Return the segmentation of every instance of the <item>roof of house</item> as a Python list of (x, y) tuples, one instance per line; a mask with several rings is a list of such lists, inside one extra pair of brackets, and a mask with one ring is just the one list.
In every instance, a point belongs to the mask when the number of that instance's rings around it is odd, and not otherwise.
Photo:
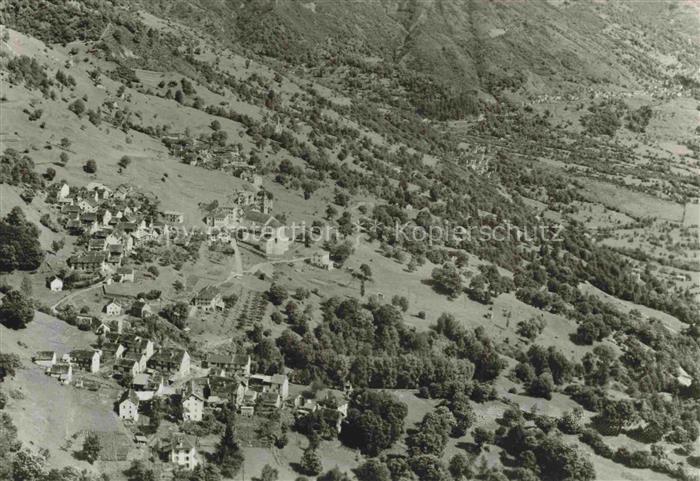
[(253, 209), (247, 209), (244, 216), (246, 220), (262, 225), (266, 225), (272, 227), (281, 227), (284, 225), (281, 223), (270, 214), (265, 214), (257, 210)]
[(282, 374), (275, 374), (271, 376), (270, 382), (273, 384), (282, 384), (288, 381), (288, 379), (286, 375)]
[(133, 368), (134, 364), (136, 364), (136, 360), (130, 359), (124, 357), (120, 359), (115, 363), (115, 367), (126, 368), (130, 369)]
[(267, 392), (260, 394), (260, 398), (263, 403), (277, 403), (279, 399), (279, 394), (271, 392)]
[(106, 259), (106, 255), (102, 252), (90, 252), (83, 255), (76, 256), (70, 257), (70, 264), (89, 264), (95, 263), (102, 264)]
[(151, 360), (157, 363), (181, 362), (184, 357), (187, 353), (184, 349), (172, 348), (163, 348), (156, 353), (152, 356)]
[(208, 379), (209, 388), (213, 394), (215, 392), (219, 394), (232, 392), (236, 390), (241, 383), (236, 378), (216, 376), (210, 376)]
[(132, 385), (140, 385), (147, 386), (149, 382), (150, 378), (150, 375), (146, 373), (139, 373), (133, 376)]
[(68, 363), (60, 362), (55, 364), (50, 368), (50, 372), (53, 374), (66, 374), (71, 370), (71, 366), (70, 363)]
[(170, 450), (178, 450), (176, 451), (184, 450), (189, 451), (196, 448), (196, 438), (183, 434), (177, 433), (172, 436), (167, 444), (167, 448)]
[(195, 296), (195, 299), (200, 300), (208, 301), (213, 300), (216, 296), (220, 294), (220, 292), (218, 288), (214, 286), (206, 286), (199, 291)]
[(235, 356), (229, 354), (211, 353), (206, 355), (205, 362), (211, 363), (222, 364), (233, 364), (235, 361)]
[(130, 349), (124, 354), (123, 359), (127, 359), (130, 361), (136, 361), (136, 362), (140, 361), (143, 356), (144, 355), (140, 352), (133, 350)]
[(70, 352), (70, 356), (72, 360), (76, 360), (91, 361), (97, 351), (84, 349), (80, 349), (78, 350), (74, 350)]
[(112, 341), (104, 343), (103, 343), (101, 347), (103, 351), (116, 351), (121, 345), (122, 344), (117, 341)]
[(40, 351), (35, 354), (34, 359), (37, 360), (48, 360), (53, 359), (57, 352), (53, 351)]
[(132, 402), (134, 404), (138, 406), (140, 402), (140, 400), (137, 395), (136, 392), (131, 389), (129, 389), (125, 394), (120, 402), (120, 404), (128, 400)]
[(237, 366), (241, 366), (246, 365), (251, 362), (250, 361), (250, 356), (246, 354), (236, 354), (234, 357), (234, 362)]
[(117, 269), (117, 273), (120, 274), (125, 274), (129, 275), (134, 273), (134, 269), (131, 267), (121, 267)]

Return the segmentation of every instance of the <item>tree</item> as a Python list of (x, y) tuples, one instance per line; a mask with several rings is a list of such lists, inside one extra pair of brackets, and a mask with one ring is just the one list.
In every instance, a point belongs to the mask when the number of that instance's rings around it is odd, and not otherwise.
[(82, 449), (82, 454), (85, 460), (92, 464), (98, 459), (101, 448), (100, 442), (98, 436), (94, 433), (88, 433), (84, 441)]
[(160, 315), (180, 329), (184, 328), (189, 315), (189, 305), (185, 302), (177, 302), (167, 306), (161, 310)]
[(437, 289), (447, 294), (452, 300), (458, 297), (462, 291), (462, 283), (461, 276), (455, 265), (451, 262), (447, 262), (441, 267), (436, 267), (432, 272), (432, 279)]
[(351, 214), (349, 212), (345, 211), (338, 220), (338, 226), (339, 224), (338, 232), (344, 236), (350, 236), (354, 231), (354, 227)]
[(221, 129), (221, 123), (219, 122), (220, 121), (216, 119), (211, 122), (210, 126), (212, 130), (217, 131)]
[(20, 291), (24, 297), (28, 299), (31, 298), (33, 292), (33, 288), (31, 280), (28, 276), (25, 275), (22, 279), (20, 287)]
[(409, 307), (409, 303), (408, 299), (404, 296), (394, 295), (391, 301), (394, 306), (400, 307), (403, 312), (407, 311)]
[(6, 377), (14, 377), (16, 373), (17, 368), (21, 367), (21, 363), (19, 357), (15, 354), (4, 353), (0, 353), (0, 382), (3, 382)]
[(261, 474), (257, 481), (277, 481), (279, 474), (278, 470), (274, 468), (268, 464), (265, 464), (262, 469)]
[(346, 473), (342, 472), (336, 465), (336, 467), (317, 477), (317, 481), (351, 481), (350, 477)]
[(330, 257), (339, 264), (342, 265), (349, 257), (354, 252), (354, 248), (351, 242), (349, 241), (331, 243), (327, 242), (324, 247), (330, 252)]
[(148, 468), (145, 462), (141, 460), (134, 460), (131, 465), (124, 473), (127, 477), (127, 481), (156, 481), (157, 477), (153, 469)]
[(61, 239), (55, 240), (52, 241), (52, 248), (53, 252), (57, 253), (59, 251), (63, 248), (65, 244), (65, 241), (62, 237)]
[(11, 329), (22, 329), (26, 327), (28, 323), (34, 319), (34, 310), (32, 305), (29, 300), (24, 297), (19, 291), (11, 290), (5, 296), (2, 300), (2, 304), (0, 304), (0, 323)]
[(300, 471), (304, 474), (315, 476), (319, 474), (323, 469), (321, 460), (315, 449), (309, 446), (304, 452), (300, 460), (299, 465)]
[(74, 113), (79, 117), (84, 113), (86, 109), (85, 104), (82, 99), (78, 99), (68, 105), (69, 110)]
[(403, 423), (407, 413), (407, 406), (386, 392), (381, 392), (360, 390), (353, 393), (350, 403), (350, 407), (340, 439), (347, 445), (371, 456), (376, 456), (383, 450), (389, 448), (403, 434)]
[(272, 284), (268, 291), (268, 298), (271, 303), (278, 306), (280, 305), (287, 299), (288, 295), (287, 289), (278, 284)]
[(440, 406), (434, 411), (426, 414), (421, 421), (406, 439), (409, 454), (414, 457), (423, 454), (433, 455), (439, 458), (442, 456), (445, 447), (449, 436), (456, 424), (454, 417), (446, 406)]
[(622, 430), (626, 425), (634, 423), (637, 418), (637, 414), (633, 403), (628, 400), (607, 400), (603, 405), (602, 410), (596, 421), (603, 426), (609, 427), (611, 431), (618, 435), (622, 432)]
[(39, 481), (43, 478), (44, 470), (45, 458), (34, 454), (30, 451), (26, 449), (22, 449), (15, 454), (12, 465), (13, 481)]
[(39, 241), (39, 230), (35, 225), (27, 221), (20, 207), (14, 207), (0, 223), (0, 271), (25, 270), (36, 270), (44, 260), (44, 252)]
[(229, 478), (233, 478), (237, 474), (240, 469), (244, 459), (238, 443), (236, 439), (235, 429), (231, 421), (227, 422), (225, 430), (215, 452), (215, 458), (221, 468), (222, 475)]
[(62, 166), (66, 166), (69, 160), (69, 155), (65, 152), (61, 152), (59, 156), (59, 160)]
[(55, 178), (56, 174), (56, 170), (54, 168), (50, 167), (48, 167), (45, 172), (44, 174), (44, 178), (49, 181), (51, 181)]
[(554, 389), (554, 382), (552, 376), (549, 372), (544, 372), (544, 373), (533, 379), (530, 384), (528, 388), (528, 392), (531, 396), (544, 398), (550, 400), (551, 398), (551, 393)]
[(420, 481), (448, 481), (451, 477), (438, 457), (430, 455), (421, 455), (409, 458), (409, 465)]
[(148, 272), (154, 277), (158, 277), (159, 275), (159, 270), (156, 265), (152, 265), (147, 268), (147, 272)]
[(359, 481), (392, 481), (391, 472), (385, 463), (378, 459), (374, 458), (367, 461), (354, 470), (355, 475)]
[(183, 104), (184, 102), (184, 95), (182, 91), (178, 89), (175, 93), (175, 99), (178, 103)]
[(486, 444), (493, 444), (495, 436), (493, 431), (488, 430), (482, 427), (477, 427), (473, 429), (472, 434), (475, 443), (480, 449)]
[(185, 287), (183, 282), (181, 280), (177, 280), (173, 282), (173, 288), (174, 288), (176, 292), (181, 292), (184, 288)]
[(542, 473), (545, 473), (549, 479), (562, 479), (582, 481), (593, 481), (596, 477), (594, 468), (590, 460), (585, 457), (573, 446), (565, 445), (561, 439), (550, 436), (545, 436), (533, 449), (538, 464)]
[(452, 435), (456, 437), (464, 436), (468, 430), (473, 424), (476, 418), (476, 416), (472, 408), (469, 400), (467, 396), (461, 393), (457, 393), (447, 404), (455, 419), (455, 425), (453, 429)]
[(359, 268), (359, 272), (358, 276), (365, 279), (366, 280), (371, 280), (372, 278), (372, 271), (369, 265), (365, 263), (362, 263)]
[(148, 406), (149, 423), (149, 427), (154, 434), (158, 429), (160, 425), (161, 421), (164, 416), (164, 408), (162, 402), (160, 398), (154, 397), (150, 402)]
[(473, 476), (473, 471), (469, 460), (466, 455), (459, 453), (453, 456), (450, 460), (448, 469), (450, 473), (455, 481), (459, 481), (471, 479)]
[(91, 174), (96, 172), (97, 170), (97, 164), (95, 160), (93, 159), (88, 159), (83, 168), (83, 170), (87, 173)]
[(126, 155), (123, 155), (118, 162), (118, 165), (124, 169), (128, 167), (132, 161), (130, 157)]

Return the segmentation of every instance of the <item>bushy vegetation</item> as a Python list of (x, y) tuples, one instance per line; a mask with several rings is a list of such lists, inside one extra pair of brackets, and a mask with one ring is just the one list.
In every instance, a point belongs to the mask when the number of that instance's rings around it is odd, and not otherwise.
[(36, 270), (44, 260), (44, 252), (39, 242), (39, 232), (37, 227), (26, 219), (20, 207), (14, 207), (0, 222), (0, 271), (27, 270)]

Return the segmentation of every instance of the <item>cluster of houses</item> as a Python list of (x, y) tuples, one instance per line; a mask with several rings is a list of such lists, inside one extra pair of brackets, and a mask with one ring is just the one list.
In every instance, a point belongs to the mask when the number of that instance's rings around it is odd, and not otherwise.
[[(118, 416), (125, 422), (137, 424), (146, 404), (154, 398), (168, 398), (180, 404), (182, 422), (201, 422), (206, 412), (233, 403), (242, 416), (265, 416), (284, 408), (290, 409), (298, 416), (305, 415), (320, 409), (330, 409), (336, 420), (338, 431), (347, 413), (347, 401), (333, 408), (300, 395), (290, 398), (290, 384), (286, 374), (266, 374), (253, 373), (250, 355), (209, 353), (201, 361), (202, 371), (196, 377), (192, 369), (192, 360), (186, 350), (173, 347), (159, 347), (150, 339), (134, 334), (107, 333), (95, 349), (77, 349), (60, 356), (54, 351), (37, 352), (32, 361), (45, 368), (46, 374), (66, 384), (82, 382), (73, 376), (79, 371), (96, 374), (102, 372), (129, 384), (118, 402)], [(196, 438), (177, 433), (162, 441), (159, 448), (168, 461), (180, 467), (194, 469), (199, 462)]]
[[(100, 183), (91, 183), (85, 187), (75, 188), (64, 182), (52, 184), (48, 189), (47, 202), (52, 204), (58, 209), (60, 222), (70, 235), (90, 237), (82, 253), (73, 256), (67, 261), (71, 271), (84, 277), (103, 278), (108, 281), (127, 282), (134, 282), (134, 272), (132, 268), (122, 266), (123, 261), (136, 248), (148, 242), (164, 238), (173, 230), (172, 225), (184, 223), (184, 214), (172, 211), (162, 213), (161, 220), (154, 220), (149, 217), (147, 206), (149, 200), (145, 196), (135, 193), (129, 185), (121, 185), (114, 190)], [(55, 276), (48, 280), (49, 288), (53, 291), (62, 291), (65, 280)], [(170, 235), (174, 242), (187, 243), (186, 238)]]
[(80, 370), (91, 373), (97, 373), (100, 369), (103, 352), (99, 349), (77, 349), (64, 354), (60, 357), (56, 351), (42, 351), (35, 354), (33, 361), (38, 365), (44, 367), (47, 375), (58, 380), (61, 384), (70, 384), (73, 380), (74, 372)]
[(224, 206), (219, 206), (207, 214), (205, 221), (208, 227), (208, 240), (210, 244), (217, 243), (231, 243), (234, 239), (249, 243), (258, 249), (266, 256), (280, 256), (287, 252), (290, 247), (292, 240), (289, 236), (287, 227), (271, 215), (273, 200), (268, 192), (260, 188), (256, 188), (252, 190), (241, 190), (234, 192), (230, 203)]

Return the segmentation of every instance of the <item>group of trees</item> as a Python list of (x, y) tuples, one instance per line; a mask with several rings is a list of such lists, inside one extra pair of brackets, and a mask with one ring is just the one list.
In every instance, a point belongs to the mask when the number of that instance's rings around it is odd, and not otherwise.
[(34, 270), (38, 268), (44, 259), (44, 252), (39, 242), (39, 230), (34, 224), (28, 221), (20, 208), (15, 206), (0, 222), (0, 271), (27, 270)]
[(574, 365), (559, 351), (553, 345), (546, 349), (538, 345), (532, 345), (528, 351), (519, 356), (519, 362), (514, 371), (517, 378), (527, 385), (529, 394), (533, 396), (549, 399), (556, 385), (560, 385), (569, 380), (574, 372)]
[(312, 331), (304, 332), (302, 337), (290, 330), (285, 331), (276, 339), (276, 345), (284, 357), (285, 365), (294, 369), (294, 381), (305, 383), (316, 379), (328, 384), (341, 387), (348, 380), (356, 387), (391, 388), (424, 388), (430, 395), (440, 397), (446, 392), (454, 392), (454, 385), (469, 386), (478, 363), (480, 381), (492, 379), (502, 362), (487, 338), (481, 333), (479, 338), (466, 334), (459, 339), (459, 346), (452, 350), (432, 350), (432, 333), (419, 333), (403, 324), (401, 311), (391, 304), (376, 304), (361, 305), (357, 299), (341, 299), (336, 297), (325, 300), (322, 306), (323, 318), (321, 324)]
[(20, 291), (10, 290), (5, 295), (0, 306), (0, 323), (9, 328), (14, 329), (21, 329), (26, 327), (34, 318), (34, 306), (30, 299), (26, 298)]
[(388, 393), (375, 391), (358, 390), (351, 395), (348, 413), (341, 435), (341, 440), (350, 447), (358, 449), (363, 453), (372, 456), (376, 456), (382, 451), (392, 446), (404, 432), (404, 420), (407, 414), (407, 406)]
[(526, 426), (522, 417), (518, 414), (504, 419), (503, 428), (499, 429), (499, 434), (495, 437), (494, 442), (514, 458), (522, 476), (529, 476), (521, 479), (549, 479), (554, 480), (567, 479), (585, 481), (593, 481), (596, 476), (595, 470), (590, 460), (579, 452), (574, 446), (565, 444), (562, 438), (550, 433), (550, 424), (539, 422), (545, 420), (535, 419), (536, 426)]
[(26, 185), (34, 189), (43, 187), (43, 183), (41, 177), (35, 170), (35, 163), (28, 155), (24, 155), (17, 151), (11, 148), (7, 148), (0, 156), (0, 183), (17, 186), (22, 185)]

